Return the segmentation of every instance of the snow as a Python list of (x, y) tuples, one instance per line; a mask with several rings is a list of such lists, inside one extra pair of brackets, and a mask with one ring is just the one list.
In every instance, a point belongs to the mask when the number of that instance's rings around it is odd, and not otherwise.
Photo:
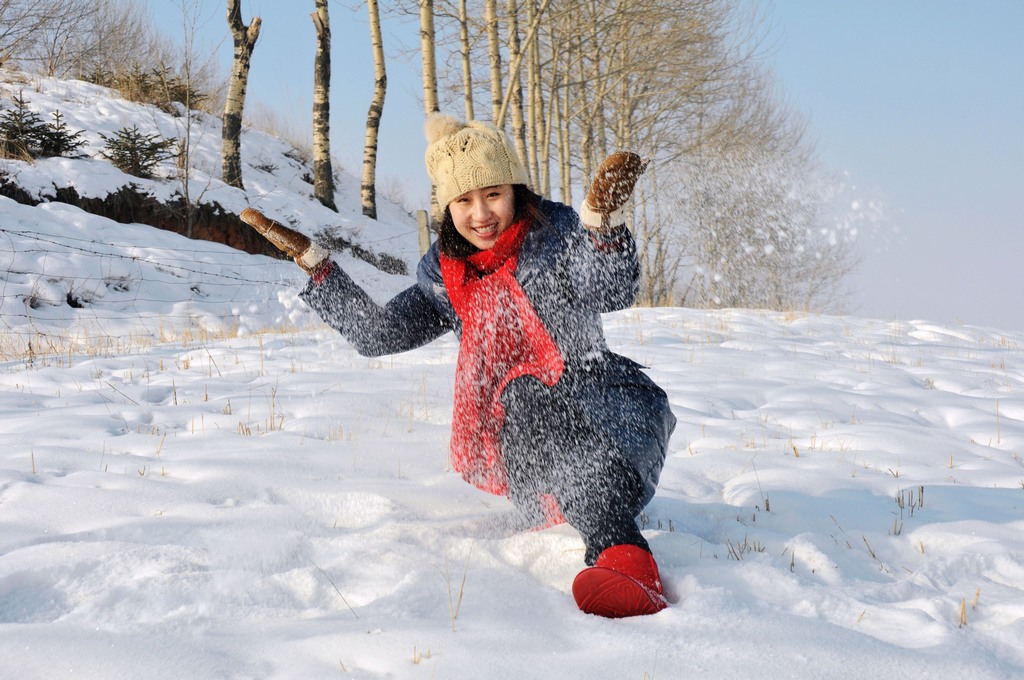
[[(508, 528), (509, 503), (465, 484), (446, 463), (456, 345), (451, 335), (412, 353), (365, 359), (313, 316), (296, 296), (304, 277), (295, 265), (136, 225), (117, 224), (57, 202), (28, 207), (0, 197), (1, 327), (0, 335), (0, 678), (347, 678), (1022, 677), (1024, 665), (1024, 334), (991, 328), (746, 310), (632, 309), (605, 317), (610, 346), (645, 365), (667, 392), (679, 421), (657, 495), (642, 519), (673, 605), (653, 617), (612, 621), (584, 615), (574, 607), (569, 585), (582, 564), (583, 543), (568, 526), (517, 534)], [(243, 154), (276, 172), (247, 169), (245, 193), (224, 187), (200, 170), (193, 179), (229, 211), (253, 204), (312, 233), (332, 225), (363, 245), (416, 262), (414, 222), (388, 203), (380, 226), (358, 215), (358, 179), (341, 176), (337, 216), (311, 202), (279, 140), (248, 130)], [(111, 134), (127, 120), (172, 132), (177, 120), (83, 83), (37, 79), (4, 87), (4, 98), (19, 90), (43, 116), (58, 107), (70, 125)], [(170, 170), (154, 181), (130, 179), (96, 158), (3, 163), (2, 170), (40, 192), (73, 183), (83, 195), (100, 195), (132, 180), (166, 197), (181, 186)], [(409, 284), (341, 253), (338, 261), (382, 300)], [(220, 129), (205, 119), (199, 154), (214, 166)]]

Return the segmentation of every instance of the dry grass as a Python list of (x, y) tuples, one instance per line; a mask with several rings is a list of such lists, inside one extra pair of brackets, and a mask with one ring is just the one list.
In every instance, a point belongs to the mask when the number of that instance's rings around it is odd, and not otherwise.
[[(77, 357), (104, 358), (143, 353), (158, 345), (178, 345), (187, 350), (203, 348), (209, 344), (241, 337), (237, 321), (220, 329), (216, 329), (195, 325), (179, 328), (161, 326), (154, 331), (138, 331), (123, 335), (111, 335), (96, 327), (83, 326), (51, 331), (43, 331), (28, 327), (0, 331), (0, 361), (23, 361), (28, 367), (49, 366), (71, 366)], [(265, 327), (246, 333), (261, 338), (265, 335), (293, 335), (304, 330), (291, 324), (285, 324), (274, 327)]]

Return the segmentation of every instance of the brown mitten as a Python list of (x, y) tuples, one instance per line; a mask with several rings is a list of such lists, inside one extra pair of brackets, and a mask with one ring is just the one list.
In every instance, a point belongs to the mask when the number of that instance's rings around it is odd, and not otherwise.
[(240, 215), (240, 219), (254, 228), (277, 248), (290, 257), (310, 275), (329, 257), (328, 252), (315, 244), (306, 236), (267, 217), (257, 210), (247, 207)]
[(604, 160), (599, 168), (580, 211), (581, 220), (587, 228), (598, 232), (607, 231), (624, 223), (625, 215), (622, 209), (628, 201), (640, 176), (646, 169), (650, 161), (642, 159), (639, 155), (631, 152), (617, 152), (610, 155)]

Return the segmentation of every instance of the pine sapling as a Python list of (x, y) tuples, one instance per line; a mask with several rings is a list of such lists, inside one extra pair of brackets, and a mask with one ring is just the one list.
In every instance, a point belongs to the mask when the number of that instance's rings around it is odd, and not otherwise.
[(176, 157), (176, 139), (162, 139), (158, 134), (146, 135), (140, 132), (136, 124), (130, 128), (124, 127), (112, 137), (100, 134), (107, 147), (100, 153), (122, 171), (140, 178), (151, 178), (156, 164)]

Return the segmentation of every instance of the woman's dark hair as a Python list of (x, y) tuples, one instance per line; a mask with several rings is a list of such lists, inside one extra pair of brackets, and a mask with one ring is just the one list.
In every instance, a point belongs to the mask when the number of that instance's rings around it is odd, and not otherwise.
[[(442, 253), (449, 257), (462, 259), (480, 251), (461, 235), (456, 229), (449, 208), (445, 206), (443, 217), (437, 227), (439, 246)], [(513, 189), (515, 212), (512, 221), (518, 221), (528, 217), (536, 217), (540, 197), (523, 184), (514, 184)]]

